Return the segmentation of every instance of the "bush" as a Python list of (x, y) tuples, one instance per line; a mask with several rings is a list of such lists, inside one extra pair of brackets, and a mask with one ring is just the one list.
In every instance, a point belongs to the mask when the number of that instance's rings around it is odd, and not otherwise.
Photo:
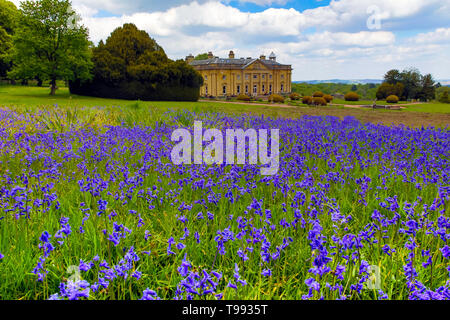
[(312, 102), (315, 106), (321, 105), (319, 106), (325, 106), (327, 105), (327, 101), (322, 97), (313, 97)]
[(324, 95), (321, 91), (317, 91), (315, 92), (314, 92), (312, 96), (315, 97), (323, 97)]
[(445, 90), (439, 98), (439, 102), (444, 103), (450, 103), (449, 94), (448, 95), (448, 90)]
[(329, 103), (333, 100), (333, 96), (329, 95), (330, 94), (326, 94), (322, 97), (327, 101), (325, 102)]
[(197, 101), (199, 97), (199, 90), (203, 82), (203, 77), (191, 66), (182, 60), (174, 61), (169, 59), (162, 48), (144, 31), (138, 30), (134, 24), (126, 24), (114, 30), (105, 42), (101, 41), (98, 46), (92, 49), (92, 59), (94, 64), (93, 79), (85, 82), (79, 80), (69, 81), (70, 93), (75, 94), (108, 98), (136, 100)]
[(359, 99), (359, 95), (355, 92), (351, 92), (347, 93), (344, 97), (345, 101), (358, 101)]
[(289, 97), (292, 101), (300, 100), (300, 98), (301, 98), (299, 94), (294, 92), (295, 93), (291, 93)]
[(269, 96), (268, 99), (269, 102), (282, 103), (284, 103), (284, 97), (280, 95), (276, 94), (273, 94)]
[(387, 103), (398, 103), (399, 99), (396, 95), (391, 95), (387, 97), (386, 100)]
[(237, 100), (242, 101), (249, 101), (251, 100), (250, 96), (249, 96), (245, 94), (239, 94), (237, 98)]
[(312, 104), (312, 97), (310, 96), (304, 96), (302, 99), (302, 103), (309, 105)]
[(386, 98), (389, 96), (394, 95), (398, 97), (402, 96), (404, 92), (404, 86), (402, 83), (392, 84), (386, 83), (382, 83), (379, 87), (376, 93), (376, 95), (377, 99), (381, 100)]

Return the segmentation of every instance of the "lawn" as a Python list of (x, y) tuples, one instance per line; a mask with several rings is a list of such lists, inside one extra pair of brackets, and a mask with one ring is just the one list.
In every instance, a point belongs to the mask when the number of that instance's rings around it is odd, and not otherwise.
[(169, 110), (214, 111), (229, 114), (246, 114), (251, 113), (257, 115), (263, 115), (273, 117), (298, 118), (305, 115), (320, 116), (332, 115), (342, 119), (347, 116), (351, 116), (363, 122), (380, 123), (388, 125), (393, 124), (397, 125), (402, 124), (413, 127), (430, 126), (444, 127), (450, 124), (450, 114), (436, 114), (431, 113), (445, 110), (445, 104), (435, 110), (431, 107), (428, 113), (426, 107), (410, 106), (419, 110), (407, 110), (411, 112), (400, 111), (372, 110), (349, 108), (345, 108), (341, 106), (309, 107), (298, 102), (296, 106), (276, 107), (269, 104), (263, 106), (248, 104), (248, 105), (207, 101), (191, 102), (156, 102), (134, 101), (111, 99), (106, 99), (73, 95), (69, 93), (68, 88), (61, 87), (55, 96), (50, 97), (48, 88), (27, 86), (11, 86), (1, 85), (0, 90), (0, 106), (13, 106), (21, 110), (34, 110), (42, 108), (46, 108), (50, 105), (57, 105), (64, 108), (103, 107), (114, 108), (118, 107), (122, 110), (133, 110), (132, 116), (138, 119), (146, 117), (135, 116), (140, 112), (145, 113), (149, 111), (160, 114)]
[(450, 114), (450, 104), (440, 103), (433, 102), (433, 103), (416, 104), (407, 106), (405, 110), (413, 112), (434, 113), (441, 113)]
[[(341, 99), (333, 99), (332, 103), (334, 104), (349, 105), (373, 105), (374, 100), (366, 100), (352, 101), (348, 101)], [(379, 101), (376, 101), (378, 105), (397, 105), (394, 103), (388, 103), (385, 101), (377, 100)], [(408, 102), (406, 101), (400, 101), (396, 104), (408, 104)]]

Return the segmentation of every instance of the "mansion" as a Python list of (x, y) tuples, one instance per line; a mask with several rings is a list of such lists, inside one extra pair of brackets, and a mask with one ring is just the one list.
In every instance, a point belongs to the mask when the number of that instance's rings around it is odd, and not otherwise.
[(268, 60), (263, 54), (259, 58), (242, 58), (236, 59), (233, 51), (230, 51), (228, 58), (224, 58), (214, 57), (210, 51), (207, 60), (195, 60), (192, 54), (186, 57), (186, 62), (196, 69), (203, 77), (204, 83), (200, 90), (200, 96), (236, 96), (240, 94), (246, 94), (250, 96), (260, 96), (274, 94), (286, 94), (291, 92), (291, 76), (292, 70), (291, 65), (284, 65), (277, 62), (275, 54), (272, 52)]

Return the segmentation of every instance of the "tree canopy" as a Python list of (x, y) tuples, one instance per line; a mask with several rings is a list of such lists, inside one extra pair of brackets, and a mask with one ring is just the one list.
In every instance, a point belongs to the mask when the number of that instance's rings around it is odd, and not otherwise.
[(194, 60), (207, 60), (208, 58), (208, 53), (201, 53), (203, 54), (199, 54), (195, 56)]
[(92, 66), (91, 57), (91, 52), (89, 48), (88, 29), (79, 24), (79, 16), (73, 11), (70, 0), (40, 0), (22, 2), (16, 31), (13, 37), (13, 46), (10, 57), (13, 64), (13, 68), (9, 75), (13, 78), (30, 79), (37, 78), (51, 81), (51, 95), (55, 94), (57, 80), (89, 79), (91, 75), (90, 70)]
[(8, 54), (11, 49), (13, 45), (12, 37), (16, 29), (17, 20), (19, 15), (19, 12), (16, 7), (12, 2), (4, 0), (0, 0), (0, 77), (5, 77), (10, 69), (12, 64), (8, 60)]
[(140, 30), (133, 24), (125, 24), (114, 30), (105, 42), (101, 41), (93, 50), (94, 76), (93, 80), (85, 82), (79, 81), (74, 81), (70, 83), (71, 92), (82, 94), (114, 98), (152, 100), (197, 100), (200, 86), (204, 83), (200, 74), (182, 60), (172, 61), (166, 55), (162, 47), (144, 31)]
[(422, 75), (415, 67), (401, 71), (394, 69), (388, 71), (385, 75), (383, 84), (378, 89), (376, 94), (378, 99), (383, 99), (390, 95), (395, 95), (403, 100), (419, 99), (425, 101), (430, 100), (435, 98), (435, 94), (436, 84), (431, 74)]

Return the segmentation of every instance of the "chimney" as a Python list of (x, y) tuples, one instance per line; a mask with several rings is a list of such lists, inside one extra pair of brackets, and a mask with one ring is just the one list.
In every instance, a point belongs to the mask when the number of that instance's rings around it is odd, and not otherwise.
[(191, 54), (187, 56), (186, 57), (185, 61), (189, 64), (193, 61), (194, 61), (194, 56)]
[(208, 59), (210, 59), (214, 58), (214, 56), (211, 51), (209, 52), (208, 53)]
[(229, 54), (229, 59), (234, 59), (235, 57), (235, 55), (233, 51), (230, 51)]
[(266, 58), (266, 56), (262, 54), (260, 57), (260, 60), (265, 60)]

